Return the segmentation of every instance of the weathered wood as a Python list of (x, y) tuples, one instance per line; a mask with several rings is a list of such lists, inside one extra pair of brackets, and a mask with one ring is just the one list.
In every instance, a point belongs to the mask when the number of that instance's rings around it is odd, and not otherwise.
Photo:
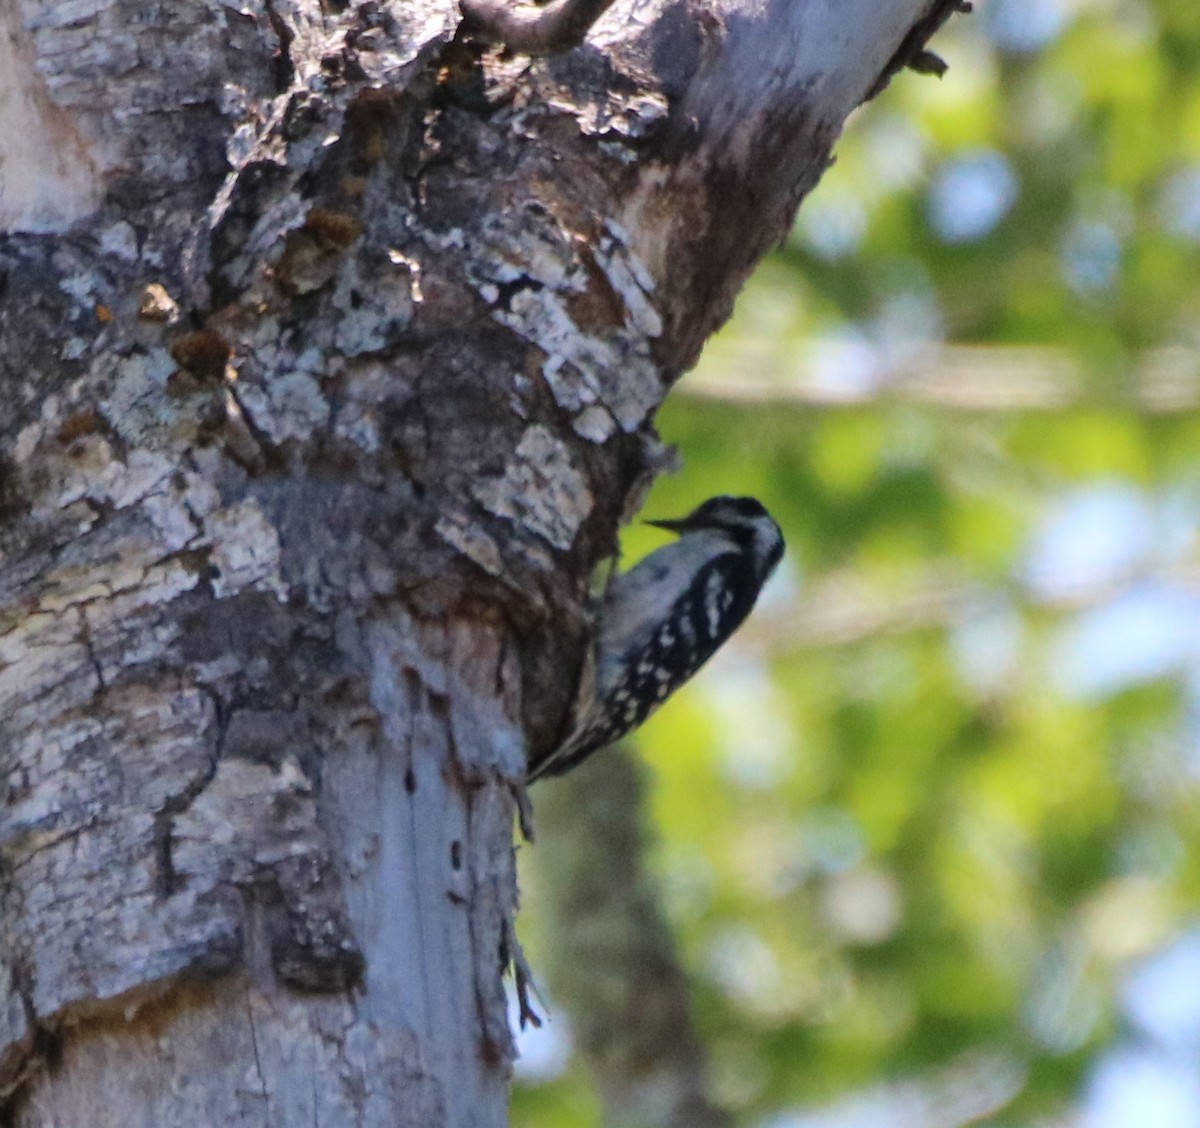
[(7, 410), (0, 416), (0, 1101), (14, 1126), (205, 1123), (500, 1125), (512, 1048), (499, 972), (513, 948), (512, 822), (525, 748), (553, 741), (564, 723), (588, 634), (587, 577), (668, 455), (653, 431), (652, 414), (823, 168), (844, 118), (887, 69), (910, 27), (951, 5), (931, 0), (770, 0), (765, 4), (617, 3), (578, 50), (534, 63), (459, 40), (453, 0), (339, 4), (0, 0), (0, 382)]

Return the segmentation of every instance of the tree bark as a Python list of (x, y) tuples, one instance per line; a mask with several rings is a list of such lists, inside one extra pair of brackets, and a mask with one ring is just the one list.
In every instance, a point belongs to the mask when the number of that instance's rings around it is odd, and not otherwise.
[(668, 456), (653, 431), (652, 414), (823, 169), (846, 114), (921, 43), (951, 6), (939, 0), (769, 0), (768, 4), (619, 2), (579, 49), (537, 62), (472, 43), (449, 0), (317, 4), (316, 0), (249, 0), (240, 7), (169, 0), (0, 0), (0, 453), (0, 1121), (15, 1126), (169, 1124), (502, 1125), (512, 1047), (500, 975), (515, 949), (512, 817), (523, 798), (523, 757), (562, 733), (589, 634), (587, 576)]

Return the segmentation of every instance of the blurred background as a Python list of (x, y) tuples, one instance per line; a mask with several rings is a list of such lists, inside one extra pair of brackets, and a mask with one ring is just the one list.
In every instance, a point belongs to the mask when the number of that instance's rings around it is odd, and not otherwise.
[[(537, 786), (539, 845), (522, 851), (522, 934), (550, 1011), (544, 1027), (524, 1033), (512, 1123), (537, 1128), (714, 1124), (751, 1128), (950, 1128), (970, 1124), (1048, 1128), (1200, 1128), (1200, 239), (1200, 4), (1195, 0), (984, 0), (931, 44), (951, 65), (942, 81), (907, 73), (851, 121), (832, 169), (803, 207), (791, 239), (754, 277), (729, 324), (661, 411), (659, 431), (682, 452), (684, 471), (655, 488), (646, 515), (675, 517), (715, 492), (758, 495), (783, 525), (790, 552), (745, 629), (637, 738), (635, 756), (608, 752), (564, 780)], [(626, 567), (664, 535), (635, 525), (625, 540)]]

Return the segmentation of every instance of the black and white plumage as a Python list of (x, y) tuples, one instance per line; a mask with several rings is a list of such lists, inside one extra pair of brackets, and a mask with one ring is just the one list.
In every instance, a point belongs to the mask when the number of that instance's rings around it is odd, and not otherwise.
[(762, 505), (753, 498), (720, 496), (711, 498), (682, 519), (648, 522), (678, 534), (678, 540), (657, 550), (610, 583), (600, 606), (590, 690), (577, 707), (574, 729), (564, 742), (530, 767), (529, 780), (565, 772), (591, 754), (636, 728), (707, 661), (749, 614), (763, 586), (783, 555), (784, 542), (780, 529)]

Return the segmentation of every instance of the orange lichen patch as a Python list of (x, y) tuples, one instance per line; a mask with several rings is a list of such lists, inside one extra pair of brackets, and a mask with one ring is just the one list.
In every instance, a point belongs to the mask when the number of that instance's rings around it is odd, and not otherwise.
[(362, 222), (353, 214), (322, 208), (314, 208), (309, 211), (302, 227), (288, 233), (284, 250), (273, 273), (274, 279), (281, 289), (296, 294), (312, 293), (331, 280), (339, 268), (340, 255), (362, 235)]
[(93, 408), (87, 408), (74, 413), (67, 418), (57, 432), (57, 438), (61, 443), (68, 444), (74, 440), (85, 435), (95, 433), (104, 429), (104, 422), (98, 412)]
[(183, 333), (170, 344), (170, 354), (179, 366), (202, 382), (215, 383), (223, 377), (226, 364), (232, 353), (232, 347), (220, 334), (207, 329)]
[(363, 227), (358, 217), (348, 213), (322, 208), (313, 208), (308, 212), (303, 229), (316, 235), (319, 241), (327, 245), (332, 249), (343, 250), (361, 236)]

